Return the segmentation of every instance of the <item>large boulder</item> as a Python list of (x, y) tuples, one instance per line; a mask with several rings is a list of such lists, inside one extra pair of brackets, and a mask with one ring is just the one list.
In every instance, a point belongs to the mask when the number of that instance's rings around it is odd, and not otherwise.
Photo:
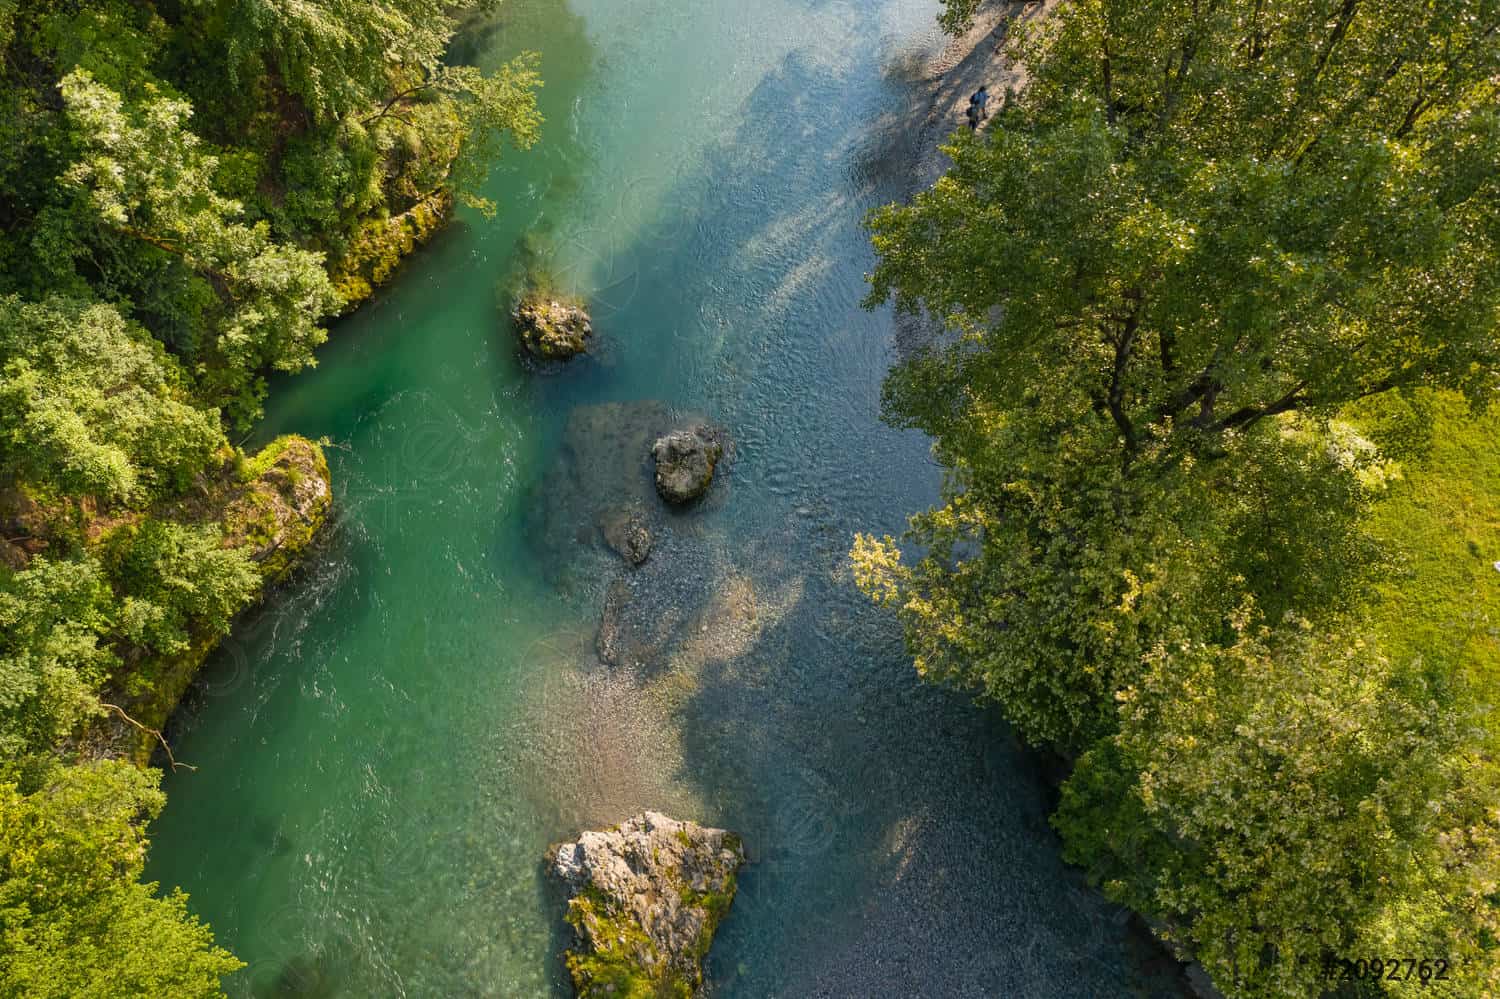
[(284, 580), (299, 563), (326, 520), (332, 500), (331, 477), (322, 447), (303, 437), (292, 435), (277, 439), (245, 463), (238, 474), (242, 484), (225, 495), (221, 520), (227, 545), (246, 548), (268, 586)]
[[(598, 591), (608, 580), (615, 553), (642, 572), (672, 550), (672, 538), (680, 540), (698, 530), (700, 518), (676, 516), (657, 492), (653, 443), (678, 428), (701, 426), (713, 428), (725, 445), (715, 476), (721, 480), (733, 450), (727, 438), (704, 413), (677, 410), (656, 399), (583, 405), (575, 408), (569, 415), (557, 449), (530, 502), (525, 504), (528, 540), (537, 552), (548, 578), (566, 590)], [(723, 499), (721, 486), (715, 486), (697, 504), (716, 504)]]
[(575, 842), (561, 844), (549, 851), (549, 867), (570, 891), (567, 920), (576, 931), (576, 947), (567, 952), (567, 961), (578, 995), (587, 997), (696, 996), (703, 983), (702, 963), (719, 923), (728, 912), (736, 890), (736, 874), (746, 858), (739, 837), (725, 830), (708, 828), (648, 811), (608, 830), (584, 832)]
[(669, 432), (655, 441), (651, 452), (655, 463), (655, 482), (658, 493), (669, 503), (682, 504), (698, 498), (707, 491), (712, 482), (715, 468), (724, 451), (721, 433), (705, 424)]
[(517, 335), (523, 348), (533, 357), (544, 360), (565, 360), (586, 351), (593, 331), (590, 317), (581, 305), (552, 296), (533, 292), (522, 297), (512, 314)]

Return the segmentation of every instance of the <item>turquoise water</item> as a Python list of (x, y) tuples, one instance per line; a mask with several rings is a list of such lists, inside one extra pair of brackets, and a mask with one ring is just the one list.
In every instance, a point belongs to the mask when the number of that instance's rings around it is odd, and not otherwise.
[[(859, 308), (872, 258), (859, 219), (872, 206), (903, 197), (923, 95), (907, 70), (935, 47), (934, 3), (911, 0), (574, 0), (514, 0), (462, 41), (459, 56), (492, 66), (525, 48), (543, 53), (543, 144), (500, 163), (490, 184), (499, 216), (463, 215), (374, 302), (335, 328), (316, 370), (275, 384), (260, 438), (291, 431), (328, 438), (338, 514), (306, 570), (236, 628), (172, 723), (177, 757), (199, 768), (168, 777), (169, 806), (155, 828), (150, 876), (190, 892), (193, 907), (250, 966), (229, 981), (234, 996), (564, 996), (562, 901), (541, 874), (547, 844), (649, 807), (742, 831), (754, 862), (707, 962), (714, 996), (1114, 996), (1145, 993), (1122, 914), (1088, 892), (1058, 858), (1043, 787), (995, 717), (916, 681), (894, 624), (855, 595), (844, 559), (854, 530), (893, 533), (937, 492), (924, 439), (878, 423), (879, 380), (893, 358), (893, 317)], [(724, 425), (736, 441), (732, 461), (705, 505), (681, 515), (650, 507), (658, 540), (650, 562), (632, 574), (599, 542), (598, 516), (625, 503), (651, 503), (642, 441), (675, 415), (695, 413)], [(560, 370), (529, 370), (517, 360), (495, 301), (525, 257), (593, 301), (600, 352)], [(606, 603), (652, 650), (639, 664), (601, 665), (594, 638)]]

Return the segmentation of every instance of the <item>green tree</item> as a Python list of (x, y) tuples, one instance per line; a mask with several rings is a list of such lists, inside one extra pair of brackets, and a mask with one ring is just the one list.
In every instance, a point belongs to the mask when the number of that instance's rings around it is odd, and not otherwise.
[(424, 194), (448, 181), (462, 199), (488, 212), (494, 208), (478, 191), (506, 140), (523, 149), (534, 143), (541, 120), (536, 110), (535, 89), (540, 85), (535, 54), (525, 54), (487, 75), (474, 67), (447, 65), (443, 58), (454, 33), (456, 16), (494, 6), (492, 0), (335, 0), (315, 5), (287, 0), (205, 0), (198, 15), (204, 30), (224, 42), (231, 78), (262, 86), (272, 78), (305, 109), (315, 134), (337, 136), (336, 146), (367, 144), (388, 151), (401, 146), (452, 151), (433, 160), (439, 175), (418, 183)]
[(291, 372), (314, 363), (313, 349), (327, 337), (319, 322), (340, 304), (323, 268), (320, 254), (275, 243), (265, 222), (249, 225), (237, 221), (242, 205), (216, 193), (212, 182), (217, 160), (186, 127), (191, 109), (185, 102), (161, 97), (132, 108), (82, 70), (65, 77), (60, 88), (82, 156), (64, 173), (64, 182), (78, 191), (88, 207), (62, 222), (73, 232), (82, 217), (93, 219), (77, 236), (70, 253), (78, 258), (91, 254), (90, 236), (106, 246), (129, 240), (181, 278), (154, 318), (176, 334), (168, 338), (192, 356), (203, 393), (242, 423), (256, 414), (265, 389), (259, 373), (270, 366)]
[(982, 134), (953, 141), (953, 170), (909, 206), (882, 209), (871, 221), (879, 259), (872, 299), (925, 308), (963, 332), (962, 342), (923, 361), (939, 370), (911, 385), (897, 379), (891, 402), (900, 418), (940, 435), (965, 413), (963, 386), (1010, 410), (1035, 396), (1081, 397), (1112, 421), (1124, 462), (1156, 439), (1172, 439), (1174, 448), (1214, 449), (1221, 434), (1294, 409), (1329, 411), (1361, 397), (1412, 385), (1454, 387), (1477, 401), (1492, 393), (1500, 350), (1500, 180), (1492, 166), (1500, 156), (1500, 2), (1463, 0), (1414, 8), (1405, 3), (1326, 0), (1310, 3), (1085, 0), (1068, 6), (1020, 48), (1034, 76), (1026, 92)]
[[(1309, 4), (1271, 15), (1257, 0), (1117, 2), (1070, 3), (1020, 46), (1033, 82), (983, 133), (953, 140), (953, 168), (931, 189), (870, 219), (878, 258), (871, 300), (930, 312), (952, 335), (897, 367), (885, 387), (886, 418), (934, 436), (937, 456), (952, 472), (945, 508), (914, 523), (914, 540), (937, 547), (912, 575), (907, 608), (938, 621), (907, 617), (920, 666), (998, 697), (1028, 738), (1080, 748), (1111, 727), (1112, 697), (1170, 626), (1211, 634), (1244, 594), (1274, 616), (1291, 609), (1315, 619), (1358, 571), (1300, 593), (1298, 587), (1362, 549), (1351, 502), (1313, 503), (1303, 487), (1352, 496), (1348, 480), (1320, 482), (1285, 446), (1286, 415), (1300, 412), (1307, 433), (1357, 399), (1417, 386), (1447, 386), (1485, 400), (1500, 368), (1500, 178), (1500, 102), (1495, 101), (1500, 3), (1468, 0), (1412, 13), (1404, 3)], [(890, 564), (890, 551), (864, 546), (867, 567)], [(1278, 539), (1270, 549), (1255, 539), (1269, 529)], [(1299, 516), (1322, 526), (1306, 537)], [(1254, 496), (1270, 517), (1246, 508)]]
[(120, 0), (91, 0), (64, 4), (13, 4), (0, 39), (0, 172), (0, 292), (17, 292), (34, 301), (58, 294), (84, 299), (91, 297), (88, 276), (74, 271), (68, 234), (59, 214), (61, 205), (69, 200), (58, 184), (58, 176), (67, 168), (73, 151), (68, 120), (63, 112), (56, 84), (62, 76), (78, 67), (94, 75), (104, 85), (131, 98), (141, 98), (154, 82), (149, 68), (160, 47), (164, 27), (149, 5)]
[(10, 296), (0, 298), (0, 465), (25, 484), (51, 495), (96, 497), (109, 503), (138, 501), (184, 489), (225, 442), (216, 411), (193, 406), (176, 362), (139, 327), (124, 320), (113, 306), (58, 299), (35, 305)]
[(489, 73), (443, 61), (458, 18), (485, 3), (396, 0), (312, 4), (279, 0), (206, 0), (167, 4), (81, 0), (63, 5), (6, 5), (0, 78), (0, 289), (37, 301), (55, 295), (110, 301), (182, 357), (202, 397), (242, 426), (258, 411), (264, 371), (305, 367), (324, 334), (317, 322), (345, 304), (324, 274), (328, 256), (343, 288), (358, 292), (350, 270), (396, 251), (379, 243), (394, 216), (425, 238), (447, 215), (453, 195), (488, 212), (495, 207), (480, 195), (485, 176), (504, 145), (530, 146), (538, 133), (536, 57), (527, 54)]
[(185, 651), (196, 633), (218, 636), (227, 633), (233, 618), (259, 590), (261, 578), (245, 549), (222, 547), (222, 532), (217, 526), (191, 527), (169, 521), (149, 518), (139, 525), (120, 530), (109, 544), (105, 559), (111, 581), (121, 596), (117, 623), (121, 638), (165, 656)]
[(187, 897), (179, 891), (161, 897), (156, 885), (140, 883), (146, 850), (145, 823), (158, 814), (165, 799), (157, 787), (159, 774), (122, 763), (106, 762), (57, 769), (35, 790), (26, 794), (14, 783), (0, 783), (0, 978), (9, 994), (36, 999), (121, 999), (148, 996), (194, 999), (221, 996), (220, 978), (244, 965), (214, 944), (210, 931), (186, 910)]
[(439, 67), (423, 73), (418, 81), (398, 91), (377, 110), (358, 121), (360, 129), (397, 121), (415, 134), (423, 146), (441, 148), (447, 135), (460, 148), (447, 179), (462, 201), (492, 217), (497, 207), (478, 193), (506, 142), (519, 148), (529, 148), (538, 137), (541, 119), (535, 108), (535, 89), (541, 85), (535, 54), (524, 54), (488, 76), (471, 66)]
[[(1496, 980), (1493, 736), (1476, 726), (1461, 668), (1436, 658), (1394, 670), (1377, 649), (1360, 645), (1368, 583), (1384, 564), (1363, 523), (1391, 465), (1344, 418), (1392, 396), (1452, 389), (1480, 407), (1495, 393), (1500, 356), (1500, 0), (1410, 6), (1392, 1), (1084, 0), (1063, 5), (1014, 46), (1032, 80), (983, 131), (953, 138), (951, 171), (909, 204), (876, 211), (871, 302), (929, 314), (945, 334), (892, 371), (883, 400), (888, 421), (928, 432), (947, 474), (942, 506), (913, 518), (907, 561), (891, 539), (858, 538), (853, 555), (857, 581), (873, 598), (896, 607), (919, 670), (997, 701), (1025, 739), (1081, 755), (1059, 818), (1070, 852), (1119, 898), (1160, 919), (1234, 995), (1307, 996), (1324, 955), (1372, 956), (1360, 947), (1471, 955), (1479, 974), (1453, 994), (1482, 995)], [(1380, 441), (1411, 451), (1426, 434), (1420, 405), (1378, 428)], [(962, 28), (977, 5), (952, 0), (944, 23)]]
[(97, 708), (96, 693), (118, 660), (99, 639), (108, 633), (115, 599), (96, 563), (88, 559), (71, 560), (36, 558), (25, 570), (12, 574), (0, 568), (0, 779), (10, 779), (35, 766), (38, 759), (50, 759), (53, 749)]
[(857, 581), (873, 597), (896, 608), (920, 673), (999, 704), (1025, 740), (1074, 754), (1117, 728), (1115, 693), (1136, 681), (1147, 653), (1169, 634), (1226, 635), (1228, 616), (1249, 596), (1275, 620), (1295, 609), (1326, 615), (1348, 609), (1359, 597), (1357, 585), (1383, 571), (1383, 560), (1359, 522), (1381, 486), (1383, 465), (1371, 446), (1345, 425), (1292, 420), (1226, 436), (1218, 460), (1162, 462), (1160, 441), (1147, 454), (1156, 474), (1121, 468), (1109, 421), (1081, 402), (1078, 416), (983, 412), (977, 403), (967, 424), (940, 438), (935, 449), (948, 469), (942, 506), (912, 517), (908, 536), (922, 554), (906, 563), (893, 539), (858, 538), (853, 553)]
[(273, 68), (287, 92), (299, 98), (316, 120), (336, 120), (381, 106), (390, 97), (393, 76), (437, 73), (454, 31), (454, 14), (494, 4), (471, 0), (325, 0), (317, 5), (287, 0), (193, 0), (201, 31), (223, 40), (225, 61), (232, 78), (254, 86)]
[[(1241, 613), (1232, 646), (1199, 642), (1163, 643), (1149, 653), (1139, 683), (1121, 692), (1120, 732), (1086, 753), (1066, 785), (1055, 822), (1064, 835), (1069, 859), (1086, 866), (1112, 897), (1162, 922), (1203, 962), (1221, 988), (1239, 997), (1316, 996), (1326, 984), (1325, 960), (1417, 955), (1445, 957), (1455, 967), (1450, 982), (1430, 994), (1477, 996), (1496, 983), (1500, 962), (1480, 945), (1489, 926), (1453, 901), (1484, 890), (1466, 850), (1466, 830), (1489, 826), (1492, 844), (1500, 791), (1493, 765), (1481, 763), (1471, 734), (1479, 719), (1471, 699), (1434, 686), (1420, 671), (1393, 669), (1371, 642), (1353, 636), (1331, 641), (1300, 622), (1272, 633)], [(1484, 876), (1493, 879), (1495, 857)]]

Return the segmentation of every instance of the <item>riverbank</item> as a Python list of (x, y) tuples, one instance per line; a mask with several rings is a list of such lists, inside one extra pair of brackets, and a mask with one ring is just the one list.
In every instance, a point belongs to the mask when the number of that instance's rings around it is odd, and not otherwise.
[[(96, 548), (107, 549), (122, 532), (129, 532), (150, 519), (221, 532), (223, 549), (244, 552), (259, 579), (246, 602), (232, 611), (235, 618), (251, 613), (271, 590), (292, 575), (325, 524), (332, 501), (332, 485), (326, 458), (319, 444), (298, 436), (285, 436), (252, 455), (229, 454), (216, 474), (200, 479), (199, 489), (160, 504), (136, 518), (91, 524), (86, 530)], [(159, 748), (166, 752), (168, 765), (177, 767), (162, 733), (200, 671), (226, 634), (199, 620), (187, 621), (187, 639), (181, 650), (165, 655), (122, 641), (122, 664), (101, 696), (113, 709), (89, 722), (78, 740), (82, 755), (91, 759), (122, 758), (146, 767)]]
[[(1003, 102), (1007, 90), (1019, 91), (1026, 82), (1025, 67), (1012, 60), (1005, 50), (1008, 33), (1014, 25), (1034, 23), (1055, 8), (1059, 0), (992, 0), (977, 11), (970, 29), (961, 37), (953, 37), (923, 62), (914, 84), (918, 91), (915, 114), (907, 125), (917, 136), (912, 152), (904, 196), (907, 200), (932, 186), (952, 164), (942, 148), (958, 130), (967, 128), (968, 98), (982, 86), (989, 86), (993, 109)], [(903, 314), (896, 317), (896, 346), (901, 355), (908, 356), (941, 339), (942, 326), (924, 315)]]
[(1011, 59), (1004, 48), (1012, 27), (1034, 23), (1052, 11), (1060, 0), (991, 1), (978, 11), (970, 28), (962, 37), (953, 38), (926, 64), (925, 75), (931, 89), (930, 101), (920, 123), (919, 156), (912, 172), (913, 192), (931, 187), (952, 164), (940, 149), (954, 131), (967, 126), (966, 113), (970, 96), (982, 86), (988, 86), (995, 106), (1002, 102), (1007, 90), (1018, 92), (1026, 85), (1026, 68)]
[[(1011, 93), (1019, 93), (1027, 83), (1026, 67), (1012, 59), (1006, 48), (1012, 28), (1034, 25), (1055, 10), (1061, 0), (992, 0), (977, 11), (968, 32), (952, 39), (926, 63), (922, 77), (929, 92), (920, 119), (912, 124), (919, 130), (908, 197), (932, 187), (953, 164), (942, 149), (957, 130), (967, 128), (968, 98), (982, 86), (989, 87), (994, 110)], [(1184, 963), (1137, 914), (1121, 921), (1129, 943), (1132, 960), (1142, 977), (1154, 981), (1157, 994), (1206, 999), (1223, 999), (1197, 962)], [(1018, 756), (1045, 787), (1046, 809), (1049, 813), (1057, 807), (1058, 789), (1072, 770), (1073, 762), (1049, 752), (1021, 749)], [(924, 315), (897, 317), (897, 345), (904, 355), (933, 343), (945, 333), (941, 324)]]

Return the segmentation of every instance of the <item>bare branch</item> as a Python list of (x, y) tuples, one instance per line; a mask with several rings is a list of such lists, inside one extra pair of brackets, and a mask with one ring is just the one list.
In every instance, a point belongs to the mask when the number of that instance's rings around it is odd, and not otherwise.
[(176, 761), (168, 744), (160, 730), (146, 726), (133, 718), (119, 706), (111, 703), (101, 702), (100, 706), (113, 711), (123, 720), (139, 730), (155, 737), (165, 752), (173, 771), (184, 768), (194, 772), (198, 768), (194, 766)]
[(439, 82), (435, 79), (429, 79), (400, 91), (393, 96), (378, 110), (359, 120), (359, 124), (367, 125), (379, 120), (391, 114), (394, 107), (399, 103), (412, 98), (423, 92), (434, 88)]

